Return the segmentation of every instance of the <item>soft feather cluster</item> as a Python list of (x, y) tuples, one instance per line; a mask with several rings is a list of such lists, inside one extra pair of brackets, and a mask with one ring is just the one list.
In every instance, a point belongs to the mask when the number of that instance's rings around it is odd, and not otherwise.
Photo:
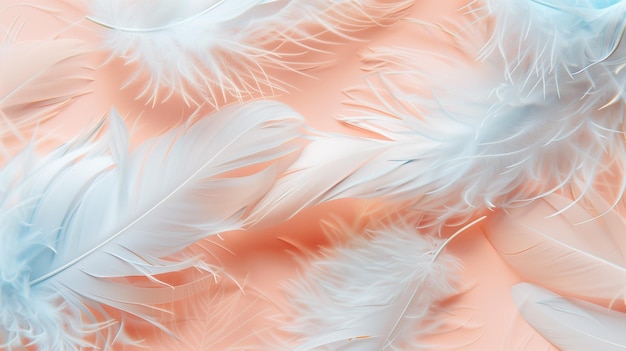
[(420, 338), (436, 330), (438, 325), (435, 317), (438, 303), (458, 293), (460, 263), (455, 258), (445, 253), (437, 256), (443, 240), (419, 232), (407, 224), (400, 224), (369, 229), (364, 237), (354, 233), (343, 233), (352, 237), (347, 244), (325, 250), (323, 256), (306, 267), (306, 273), (299, 279), (291, 283), (288, 294), (296, 316), (287, 329), (296, 335), (294, 350), (422, 350)]
[(624, 48), (620, 45), (626, 26), (626, 2), (617, 0), (598, 1), (588, 0), (579, 1), (553, 0), (530, 1), (522, 0), (488, 0), (485, 5), (486, 13), (493, 18), (493, 35), (483, 49), (482, 56), (501, 56), (506, 65), (502, 71), (507, 80), (519, 87), (527, 94), (532, 94), (536, 90), (545, 94), (557, 94), (562, 102), (578, 98), (583, 101), (581, 110), (596, 110), (621, 101), (626, 97), (624, 89), (626, 82), (626, 75), (622, 69), (626, 63)]
[[(317, 61), (307, 62), (303, 53), (314, 51), (323, 51), (330, 38), (325, 38), (325, 34), (344, 36), (355, 30), (384, 23), (398, 17), (412, 3), (406, 0), (387, 2), (343, 0), (330, 2), (326, 0), (305, 1), (301, 0), (212, 0), (177, 2), (169, 0), (143, 0), (139, 1), (117, 0), (91, 0), (91, 20), (106, 27), (105, 44), (113, 54), (141, 67), (131, 81), (137, 80), (144, 69), (149, 75), (142, 94), (154, 101), (168, 99), (173, 93), (180, 93), (187, 103), (201, 104), (205, 100), (219, 106), (235, 98), (240, 101), (247, 97), (274, 95), (278, 92), (284, 92), (288, 86), (277, 77), (276, 70), (301, 71), (323, 64)], [(163, 96), (158, 95), (165, 88)]]
[[(422, 25), (455, 52), (426, 52), (407, 47), (376, 47), (361, 55), (361, 67), (367, 74), (362, 85), (343, 91), (349, 97), (342, 121), (367, 133), (371, 138), (319, 133), (302, 138), (302, 117), (284, 104), (269, 101), (241, 102), (293, 90), (281, 77), (319, 67), (337, 42), (364, 39), (358, 32), (370, 27), (392, 25), (402, 17), (414, 1), (352, 0), (88, 0), (90, 27), (94, 22), (112, 58), (120, 57), (137, 69), (127, 81), (146, 84), (139, 94), (153, 101), (153, 108), (178, 93), (187, 105), (211, 105), (222, 110), (204, 118), (189, 117), (187, 125), (166, 132), (131, 150), (127, 127), (114, 110), (108, 120), (43, 156), (34, 140), (0, 170), (0, 348), (52, 350), (105, 349), (134, 346), (125, 324), (136, 321), (172, 336), (183, 323), (196, 324), (194, 337), (175, 344), (193, 348), (215, 347), (237, 326), (252, 324), (242, 311), (252, 307), (224, 288), (206, 289), (218, 269), (204, 260), (206, 238), (234, 229), (246, 229), (262, 220), (280, 222), (307, 207), (341, 198), (368, 198), (402, 209), (394, 219), (366, 218), (371, 226), (362, 231), (338, 225), (350, 237), (303, 265), (305, 272), (287, 287), (290, 323), (280, 330), (290, 337), (256, 347), (239, 342), (240, 349), (285, 348), (291, 350), (420, 350), (428, 348), (423, 338), (446, 323), (437, 314), (446, 299), (459, 294), (459, 261), (443, 249), (474, 221), (445, 240), (438, 236), (445, 226), (464, 223), (482, 211), (490, 217), (483, 229), (492, 246), (521, 278), (543, 287), (521, 284), (513, 287), (513, 299), (528, 324), (561, 350), (624, 350), (624, 314), (611, 309), (624, 303), (626, 268), (625, 223), (618, 204), (626, 188), (624, 128), (626, 53), (621, 41), (626, 27), (626, 0), (474, 0), (468, 6), (472, 23), (452, 30), (411, 18), (403, 24)], [(85, 48), (79, 40), (7, 42), (0, 47), (0, 142), (23, 140), (26, 128), (41, 123), (86, 92)], [(174, 305), (203, 292), (200, 304), (186, 303), (173, 317)], [(611, 201), (605, 200), (603, 192), (615, 193)], [(20, 62), (29, 69), (12, 70)]]
[(587, 101), (578, 84), (558, 85), (555, 79), (550, 80), (550, 90), (529, 90), (499, 76), (504, 64), (495, 58), (485, 63), (459, 65), (460, 57), (439, 55), (400, 48), (379, 48), (364, 56), (365, 68), (375, 72), (363, 87), (347, 91), (353, 108), (343, 121), (379, 135), (386, 140), (361, 139), (335, 136), (314, 139), (269, 196), (260, 204), (260, 208), (292, 215), (305, 206), (344, 197), (384, 197), (408, 202), (416, 209), (435, 217), (433, 224), (440, 224), (450, 219), (464, 220), (485, 209), (522, 206), (578, 181), (585, 185), (583, 191), (591, 187), (597, 174), (606, 171), (605, 159), (625, 159), (626, 153), (621, 130), (625, 108), (623, 104), (614, 104), (597, 111)]

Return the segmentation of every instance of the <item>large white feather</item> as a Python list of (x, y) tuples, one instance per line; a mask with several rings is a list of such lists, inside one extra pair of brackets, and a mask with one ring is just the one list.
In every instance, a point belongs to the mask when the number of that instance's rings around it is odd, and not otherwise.
[[(1, 185), (0, 246), (0, 341), (8, 350), (31, 343), (41, 350), (75, 350), (84, 347), (110, 347), (122, 333), (123, 322), (110, 319), (110, 307), (158, 325), (159, 306), (188, 296), (196, 292), (192, 283), (176, 288), (159, 282), (158, 275), (191, 267), (211, 269), (194, 257), (172, 256), (193, 242), (222, 231), (242, 228), (246, 207), (255, 202), (273, 182), (276, 170), (273, 166), (238, 178), (225, 177), (230, 172), (272, 161), (294, 151), (293, 140), (298, 137), (301, 118), (287, 106), (271, 102), (259, 102), (228, 108), (185, 129), (178, 129), (146, 142), (129, 154), (127, 131), (121, 119), (113, 111), (106, 138), (95, 139), (90, 136), (61, 147), (40, 160), (31, 149), (23, 152), (0, 172)], [(148, 278), (138, 285), (126, 279), (134, 276)]]
[(320, 137), (307, 146), (302, 155), (261, 204), (261, 209), (272, 208), (278, 213), (291, 214), (308, 205), (343, 197), (363, 197), (384, 196), (412, 202), (418, 210), (438, 216), (438, 221), (460, 216), (462, 220), (486, 208), (520, 206), (552, 192), (576, 179), (590, 187), (595, 176), (606, 168), (602, 160), (614, 157), (621, 160), (626, 156), (621, 129), (624, 111), (623, 103), (609, 106), (600, 111), (585, 109), (576, 89), (567, 95), (556, 90), (527, 92), (525, 88), (503, 80), (498, 61), (486, 63), (467, 63), (462, 55), (441, 55), (400, 48), (375, 50), (364, 56), (368, 69), (378, 72), (367, 79), (367, 88), (348, 91), (354, 109), (344, 121), (380, 135), (388, 140), (375, 140), (333, 136)]
[(516, 284), (512, 289), (512, 295), (518, 309), (526, 321), (538, 332), (562, 351), (587, 351), (591, 350), (618, 351), (626, 350), (626, 314), (605, 308), (580, 300), (561, 297), (543, 288), (527, 283)]
[(383, 23), (400, 15), (413, 1), (342, 0), (338, 1), (318, 0), (218, 0), (184, 1), (160, 0), (154, 1), (92, 0), (92, 20), (109, 28), (106, 34), (106, 45), (115, 56), (121, 56), (129, 62), (136, 62), (149, 72), (149, 80), (142, 94), (157, 101), (160, 87), (169, 89), (164, 99), (177, 91), (189, 102), (198, 97), (219, 105), (233, 97), (240, 99), (247, 96), (269, 95), (285, 89), (286, 85), (277, 78), (274, 70), (303, 70), (320, 64), (320, 62), (306, 62), (303, 52), (322, 50), (319, 44), (327, 41), (323, 34), (329, 32), (342, 35), (354, 30)]
[(434, 331), (439, 323), (433, 317), (436, 313), (438, 303), (458, 293), (458, 276), (459, 262), (452, 256), (438, 253), (443, 241), (419, 232), (405, 223), (369, 230), (367, 236), (360, 236), (356, 233), (347, 244), (324, 251), (323, 257), (311, 263), (302, 277), (291, 284), (288, 293), (295, 316), (286, 328), (297, 336), (290, 350), (357, 350), (361, 351), (402, 350), (422, 350), (421, 337)]

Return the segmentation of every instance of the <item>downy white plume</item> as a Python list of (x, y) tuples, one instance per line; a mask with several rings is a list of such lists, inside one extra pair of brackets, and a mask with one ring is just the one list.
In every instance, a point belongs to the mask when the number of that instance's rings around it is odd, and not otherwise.
[(623, 69), (626, 64), (626, 48), (620, 45), (626, 26), (626, 1), (616, 0), (486, 0), (485, 10), (493, 19), (493, 34), (483, 52), (484, 56), (495, 54), (506, 61), (505, 74), (507, 79), (524, 88), (527, 93), (535, 89), (546, 91), (549, 95), (556, 87), (566, 99), (582, 98), (586, 109), (598, 109), (613, 103), (622, 104), (626, 94), (626, 73)]
[(357, 350), (361, 351), (404, 350), (424, 350), (420, 337), (436, 331), (441, 322), (434, 318), (440, 302), (458, 293), (459, 279), (457, 275), (460, 265), (454, 257), (442, 252), (444, 241), (416, 231), (415, 227), (402, 223), (374, 229), (367, 229), (366, 237), (354, 232), (347, 244), (323, 251), (323, 258), (313, 261), (301, 278), (291, 283), (288, 292), (291, 307), (295, 316), (286, 329), (296, 335), (290, 350)]
[(31, 344), (39, 350), (73, 350), (96, 347), (106, 349), (124, 336), (123, 327), (125, 320), (112, 320), (111, 313), (142, 319), (159, 326), (160, 306), (186, 297), (196, 292), (197, 286), (192, 282), (175, 287), (160, 282), (157, 275), (193, 267), (211, 270), (196, 257), (172, 256), (195, 241), (224, 231), (242, 228), (246, 208), (260, 197), (274, 181), (276, 170), (273, 166), (239, 178), (225, 177), (231, 172), (253, 165), (260, 165), (293, 152), (292, 141), (299, 136), (300, 117), (284, 105), (271, 102), (259, 102), (241, 106), (229, 107), (186, 128), (180, 128), (148, 141), (129, 153), (127, 130), (119, 117), (112, 111), (109, 129), (105, 137), (97, 139), (91, 134), (67, 144), (40, 159), (31, 147), (16, 157), (0, 173), (0, 345), (10, 350)]
[[(599, 216), (580, 204), (572, 206), (572, 200), (553, 194), (524, 208), (511, 210), (506, 213), (500, 211), (488, 221), (485, 230), (488, 238), (504, 260), (526, 280), (566, 295), (601, 302), (607, 305), (626, 298), (626, 226), (620, 215), (614, 211), (606, 212), (611, 207), (600, 198), (588, 196), (590, 203), (603, 216)], [(565, 208), (569, 208), (557, 216), (552, 215)]]
[(86, 86), (91, 80), (86, 67), (86, 49), (82, 41), (67, 39), (52, 40), (8, 41), (0, 45), (0, 138), (5, 137), (10, 133), (14, 135), (20, 135), (21, 129), (42, 121), (55, 115), (60, 109), (74, 98), (87, 92)]
[(437, 216), (436, 222), (458, 217), (461, 221), (486, 208), (521, 206), (577, 180), (590, 187), (595, 176), (606, 168), (602, 160), (606, 158), (626, 159), (626, 153), (621, 130), (624, 110), (623, 104), (609, 106), (601, 111), (582, 109), (580, 99), (565, 100), (555, 91), (526, 93), (523, 88), (502, 79), (499, 62), (467, 63), (465, 53), (440, 55), (399, 48), (375, 50), (364, 57), (367, 69), (378, 73), (367, 78), (367, 87), (348, 91), (353, 109), (344, 121), (381, 136), (387, 140), (360, 139), (347, 137), (319, 137), (306, 147), (302, 155), (260, 205), (260, 211), (267, 212), (267, 208), (289, 215), (308, 205), (343, 197), (385, 197), (411, 201), (417, 210)]
[[(314, 67), (321, 62), (307, 62), (302, 54), (308, 51), (321, 51), (329, 39), (322, 36), (329, 32), (338, 35), (397, 19), (413, 2), (408, 0), (389, 1), (369, 0), (212, 0), (190, 1), (156, 0), (91, 0), (91, 20), (107, 27), (105, 46), (111, 50), (113, 55), (123, 57), (128, 62), (136, 62), (142, 67), (130, 81), (136, 80), (142, 71), (148, 71), (149, 77), (142, 94), (153, 100), (166, 99), (175, 92), (180, 93), (187, 103), (196, 103), (193, 98), (208, 99), (212, 104), (221, 105), (232, 97), (240, 100), (248, 96), (273, 95), (287, 86), (276, 77), (276, 70), (300, 71)], [(166, 89), (164, 96), (158, 96), (162, 87)]]
[(512, 295), (518, 309), (526, 321), (539, 333), (562, 351), (587, 351), (591, 350), (614, 351), (622, 351), (626, 349), (626, 314), (605, 308), (588, 302), (562, 297), (540, 287), (527, 283), (516, 284), (512, 289)]

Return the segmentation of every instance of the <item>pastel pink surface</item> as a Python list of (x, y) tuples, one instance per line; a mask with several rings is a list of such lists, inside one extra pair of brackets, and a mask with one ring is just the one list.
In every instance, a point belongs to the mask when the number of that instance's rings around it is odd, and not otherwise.
[[(219, 285), (208, 283), (206, 294), (198, 294), (196, 308), (211, 314), (203, 318), (193, 318), (177, 323), (180, 332), (188, 337), (182, 341), (173, 340), (149, 327), (131, 326), (136, 336), (145, 339), (143, 346), (155, 350), (224, 350), (230, 346), (254, 350), (259, 343), (271, 337), (271, 328), (279, 327), (281, 321), (271, 319), (285, 309), (281, 283), (306, 272), (298, 265), (309, 258), (308, 254), (329, 243), (320, 224), (337, 216), (349, 221), (362, 213), (363, 203), (356, 201), (339, 201), (304, 211), (288, 222), (269, 224), (265, 227), (241, 232), (224, 233), (221, 237), (208, 240), (203, 245), (210, 247), (216, 263), (251, 292), (243, 294), (225, 278)], [(447, 303), (446, 308), (450, 314), (449, 330), (427, 340), (437, 349), (480, 350), (552, 350), (551, 346), (531, 329), (517, 314), (510, 295), (510, 287), (521, 280), (498, 255), (485, 236), (483, 226), (479, 225), (468, 230), (451, 243), (448, 250), (464, 262), (463, 278), (470, 288), (464, 293)], [(309, 125), (319, 130), (355, 134), (361, 133), (339, 123), (335, 118), (344, 114), (345, 89), (362, 84), (365, 73), (358, 55), (373, 46), (406, 46), (429, 50), (445, 50), (445, 46), (426, 28), (406, 19), (392, 26), (372, 29), (356, 35), (361, 40), (327, 47), (335, 53), (333, 62), (309, 73), (312, 77), (286, 72), (282, 78), (298, 89), (275, 98), (288, 104), (305, 117)], [(94, 68), (94, 80), (90, 85), (90, 93), (79, 97), (61, 113), (41, 127), (40, 134), (51, 133), (53, 144), (61, 143), (94, 123), (114, 106), (131, 126), (136, 123), (132, 137), (133, 144), (180, 124), (195, 110), (176, 96), (163, 103), (152, 105), (134, 98), (141, 87), (137, 83), (121, 90), (131, 69), (118, 59), (104, 64), (106, 53), (94, 52), (89, 57)], [(62, 1), (39, 1), (39, 6), (60, 11), (53, 13), (26, 6), (9, 7), (22, 2), (15, 0), (5, 1), (0, 21), (6, 29), (17, 16), (20, 29), (16, 30), (18, 39), (51, 39), (55, 37), (84, 39), (90, 47), (97, 47), (99, 42), (94, 25), (82, 19), (84, 10), (81, 4)], [(410, 17), (424, 21), (445, 23), (458, 21), (461, 12), (457, 10), (465, 1), (430, 1), (417, 1)], [(201, 111), (207, 115), (213, 109), (205, 106)], [(527, 216), (518, 218), (519, 222), (530, 220)], [(227, 296), (222, 301), (214, 296)]]

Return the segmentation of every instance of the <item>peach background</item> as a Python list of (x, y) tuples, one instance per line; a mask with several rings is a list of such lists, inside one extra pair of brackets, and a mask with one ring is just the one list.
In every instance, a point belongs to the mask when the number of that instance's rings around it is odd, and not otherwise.
[[(284, 307), (281, 291), (281, 282), (305, 273), (293, 256), (305, 261), (308, 252), (329, 244), (320, 224), (337, 216), (349, 220), (358, 216), (367, 204), (357, 201), (345, 200), (306, 210), (288, 222), (242, 232), (231, 232), (207, 241), (216, 262), (223, 266), (226, 272), (245, 284), (245, 296), (225, 279), (219, 285), (208, 283), (207, 294), (198, 296), (195, 308), (210, 311), (211, 316), (192, 318), (178, 325), (189, 343), (202, 342), (193, 336), (201, 335), (211, 340), (205, 350), (223, 350), (231, 346), (254, 350), (259, 340), (271, 336), (266, 329), (281, 323), (264, 318), (280, 314)], [(447, 303), (449, 331), (428, 340), (443, 350), (549, 350), (550, 346), (517, 316), (509, 292), (511, 285), (520, 280), (500, 258), (484, 236), (482, 226), (478, 225), (463, 234), (449, 246), (450, 252), (461, 259), (465, 267), (463, 276), (468, 286), (467, 292)], [(357, 35), (363, 41), (329, 47), (335, 54), (333, 63), (310, 72), (316, 79), (291, 73), (282, 77), (299, 89), (275, 98), (287, 103), (304, 116), (312, 127), (321, 130), (357, 134), (356, 130), (345, 127), (334, 119), (345, 111), (343, 90), (362, 83), (365, 74), (360, 68), (359, 54), (369, 47), (385, 45), (414, 47), (426, 49), (446, 50), (445, 44), (440, 43), (435, 35), (415, 23), (403, 21), (390, 27), (370, 29)], [(57, 143), (71, 137), (107, 114), (112, 105), (125, 117), (129, 126), (138, 123), (132, 140), (134, 144), (179, 124), (194, 110), (175, 97), (154, 107), (134, 98), (140, 86), (134, 84), (124, 90), (120, 89), (134, 67), (127, 67), (117, 59), (103, 65), (107, 53), (95, 52), (89, 56), (95, 80), (89, 86), (91, 93), (80, 97), (56, 118), (42, 125), (40, 133), (54, 136), (51, 143)], [(65, 38), (82, 38), (95, 48), (100, 42), (96, 26), (83, 20), (84, 11), (78, 1), (46, 0), (32, 0), (28, 3), (56, 12), (52, 13), (29, 6), (12, 6), (22, 1), (3, 0), (0, 22), (4, 28), (14, 28), (9, 32), (17, 33), (17, 40)], [(410, 18), (441, 23), (457, 21), (464, 1), (423, 0), (415, 3)], [(194, 349), (189, 345), (169, 339), (149, 328), (132, 326), (151, 348), (157, 350)]]

